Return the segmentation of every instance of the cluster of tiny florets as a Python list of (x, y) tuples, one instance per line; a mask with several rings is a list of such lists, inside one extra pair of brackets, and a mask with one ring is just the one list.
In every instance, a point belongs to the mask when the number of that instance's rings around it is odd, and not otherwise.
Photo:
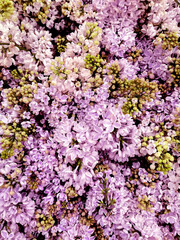
[(177, 0), (164, 0), (160, 1), (150, 0), (105, 0), (0, 0), (0, 240), (149, 240), (180, 240), (179, 186), (180, 182), (180, 104), (179, 98), (180, 62), (180, 51), (179, 4)]

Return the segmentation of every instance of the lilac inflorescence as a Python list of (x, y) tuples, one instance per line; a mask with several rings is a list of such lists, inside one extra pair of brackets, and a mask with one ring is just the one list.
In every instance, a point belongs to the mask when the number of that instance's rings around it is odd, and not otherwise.
[(0, 0), (0, 240), (180, 240), (180, 234), (180, 121), (179, 82), (180, 78), (180, 6), (177, 0), (108, 0), (104, 1), (100, 0)]

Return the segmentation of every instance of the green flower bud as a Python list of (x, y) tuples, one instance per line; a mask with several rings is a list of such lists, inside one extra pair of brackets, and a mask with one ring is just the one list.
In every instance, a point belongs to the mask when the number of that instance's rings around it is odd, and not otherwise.
[(13, 1), (9, 0), (0, 0), (0, 20), (3, 21), (6, 19), (10, 19), (10, 18), (14, 12), (14, 10)]

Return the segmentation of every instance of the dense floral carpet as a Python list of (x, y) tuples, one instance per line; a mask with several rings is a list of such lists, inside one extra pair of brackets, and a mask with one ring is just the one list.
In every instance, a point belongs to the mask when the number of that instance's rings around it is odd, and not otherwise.
[(180, 100), (180, 4), (179, 0), (27, 0), (0, 0), (0, 240), (180, 240)]

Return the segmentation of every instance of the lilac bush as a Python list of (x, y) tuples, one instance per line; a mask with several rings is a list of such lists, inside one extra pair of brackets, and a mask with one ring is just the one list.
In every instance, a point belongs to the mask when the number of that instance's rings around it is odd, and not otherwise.
[(179, 145), (180, 135), (180, 101), (179, 97), (180, 63), (180, 4), (178, 0), (38, 0), (0, 0), (0, 163), (0, 240), (135, 240), (180, 240), (180, 149)]

